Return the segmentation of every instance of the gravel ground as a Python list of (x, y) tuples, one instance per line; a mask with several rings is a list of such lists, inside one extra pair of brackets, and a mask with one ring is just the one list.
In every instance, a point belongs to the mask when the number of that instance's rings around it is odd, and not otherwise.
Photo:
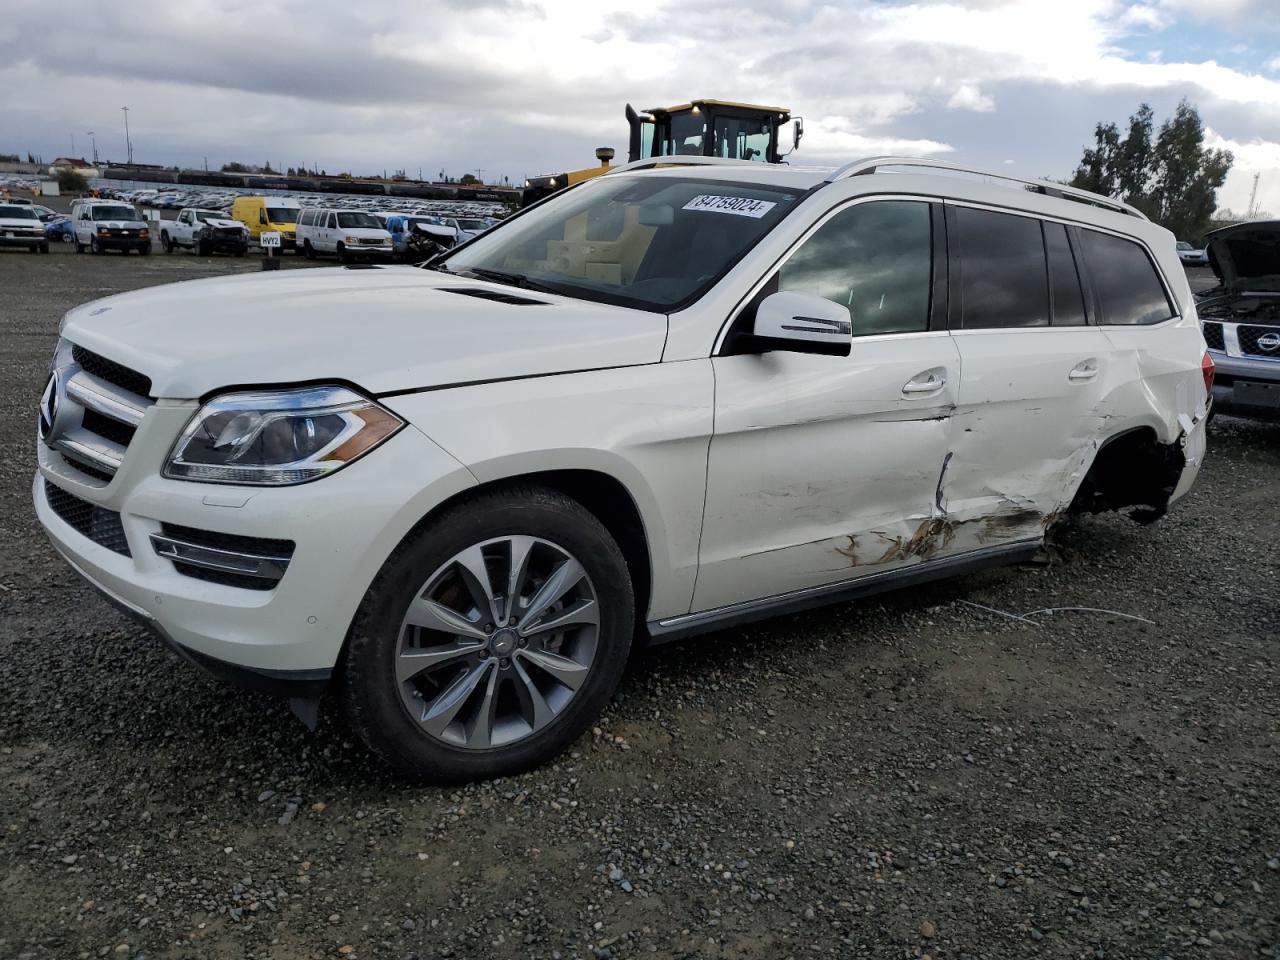
[[(257, 267), (255, 258), (76, 256), (62, 248), (45, 257), (0, 252), (0, 450), (0, 957), (12, 958), (631, 957), (1171, 957), (1280, 957), (1280, 719), (1279, 426), (1217, 418), (1201, 483), (1173, 515), (1147, 529), (1112, 516), (1081, 520), (1060, 535), (1048, 561), (715, 635), (639, 657), (607, 715), (559, 762), (514, 779), (443, 791), (399, 782), (374, 765), (330, 717), (311, 735), (281, 705), (206, 681), (105, 605), (52, 554), (29, 506), (35, 406), (63, 310), (120, 289)], [(1050, 607), (1096, 607), (1118, 612), (1035, 614), (1033, 626), (968, 604), (1019, 613)]]

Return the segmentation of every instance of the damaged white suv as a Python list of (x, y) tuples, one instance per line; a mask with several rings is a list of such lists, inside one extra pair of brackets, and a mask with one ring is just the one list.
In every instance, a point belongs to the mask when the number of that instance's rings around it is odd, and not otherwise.
[(107, 298), (69, 311), (40, 409), (35, 508), (55, 547), (78, 572), (188, 658), (224, 677), (289, 696), (298, 715), (313, 723), (321, 694), (331, 690), (368, 744), (398, 768), (441, 781), (509, 774), (552, 757), (581, 733), (610, 699), (633, 647), (1030, 557), (1063, 512), (1120, 509), (1150, 521), (1188, 490), (1201, 464), (1211, 367), (1172, 235), (1117, 202), (1050, 184), (982, 181), (926, 161), (874, 158), (831, 171), (676, 157), (632, 165), (553, 196), (429, 265), (246, 275), (163, 286)]

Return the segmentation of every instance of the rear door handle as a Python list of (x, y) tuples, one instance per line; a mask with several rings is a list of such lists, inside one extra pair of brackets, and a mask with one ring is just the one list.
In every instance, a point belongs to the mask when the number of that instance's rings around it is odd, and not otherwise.
[(1077, 382), (1092, 380), (1098, 375), (1098, 364), (1096, 358), (1089, 358), (1076, 365), (1068, 374), (1069, 380)]
[(935, 393), (943, 389), (947, 383), (945, 368), (934, 368), (919, 373), (905, 384), (902, 389), (902, 395), (907, 396)]

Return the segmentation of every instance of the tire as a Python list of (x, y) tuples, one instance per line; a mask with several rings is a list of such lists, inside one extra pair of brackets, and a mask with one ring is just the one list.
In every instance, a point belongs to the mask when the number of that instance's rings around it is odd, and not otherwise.
[(166, 254), (171, 255), (174, 251), (176, 244), (165, 230), (161, 235), (161, 244), (162, 248)]
[(314, 260), (316, 255), (313, 247), (309, 240), (304, 240), (303, 247), (303, 254), (306, 259), (310, 260)]
[(339, 261), (345, 264), (352, 262), (352, 257), (343, 243), (339, 242), (336, 247), (335, 252)]
[[(634, 628), (635, 602), (625, 559), (606, 527), (579, 503), (551, 489), (534, 486), (486, 494), (449, 509), (410, 535), (387, 560), (359, 607), (348, 636), (338, 689), (353, 730), (374, 752), (399, 771), (437, 784), (511, 775), (546, 762), (568, 747), (595, 719), (615, 692), (626, 664)], [(458, 557), (483, 545), (491, 584), (498, 593), (495, 613), (479, 614), (481, 591), (467, 591)], [(454, 620), (427, 619), (436, 625), (464, 624), (467, 633), (421, 629), (406, 622), (409, 609), (428, 610), (423, 595), (438, 599)], [(503, 624), (510, 560), (519, 545), (528, 562), (513, 619)], [(415, 640), (447, 654), (440, 662), (396, 676)], [(536, 629), (546, 619), (575, 623), (560, 632)], [(538, 597), (545, 592), (558, 598), (537, 613)], [(460, 697), (447, 695), (470, 679), (469, 692)], [(485, 704), (493, 703), (492, 724), (482, 723)], [(475, 624), (458, 619), (472, 613), (483, 618)], [(409, 712), (422, 704), (422, 721)], [(561, 673), (542, 670), (545, 663)]]
[(89, 247), (91, 254), (99, 255), (103, 253), (103, 249), (99, 244), (96, 237), (92, 237), (90, 241)]
[(206, 241), (199, 241), (195, 248), (199, 256), (208, 257), (212, 255), (212, 244)]
[(50, 246), (47, 241), (40, 245), (39, 250), (40, 254), (49, 254), (50, 250)]
[(71, 244), (75, 243), (75, 238), (73, 234), (67, 233), (62, 233), (60, 236), (60, 240), (65, 244)]
[(245, 257), (247, 252), (245, 248), (239, 248), (235, 250), (235, 257), (241, 258)]
[(139, 255), (147, 256), (151, 254), (151, 246), (149, 242), (147, 244), (138, 248)]

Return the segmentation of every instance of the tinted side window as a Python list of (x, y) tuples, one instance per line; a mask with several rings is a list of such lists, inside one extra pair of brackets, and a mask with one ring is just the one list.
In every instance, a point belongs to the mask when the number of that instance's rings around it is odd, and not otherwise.
[(833, 216), (808, 239), (780, 269), (778, 290), (815, 294), (851, 308), (854, 336), (919, 331), (928, 329), (931, 282), (931, 226), (929, 204), (916, 201), (878, 201), (855, 205)]
[(1077, 268), (1069, 242), (1066, 227), (1059, 223), (1044, 222), (1043, 226), (1050, 273), (1052, 300), (1052, 322), (1054, 326), (1071, 325), (1082, 325), (1087, 322), (1082, 292)]
[(1122, 238), (1089, 230), (1082, 230), (1080, 234), (1088, 271), (1099, 302), (1099, 322), (1103, 324), (1141, 324), (1158, 323), (1172, 316), (1174, 312), (1149, 256), (1140, 245)]
[(955, 210), (961, 266), (961, 326), (965, 328), (998, 328), (1047, 325), (1049, 321), (1048, 279), (1044, 243), (1039, 221), (1031, 218), (958, 206)]

